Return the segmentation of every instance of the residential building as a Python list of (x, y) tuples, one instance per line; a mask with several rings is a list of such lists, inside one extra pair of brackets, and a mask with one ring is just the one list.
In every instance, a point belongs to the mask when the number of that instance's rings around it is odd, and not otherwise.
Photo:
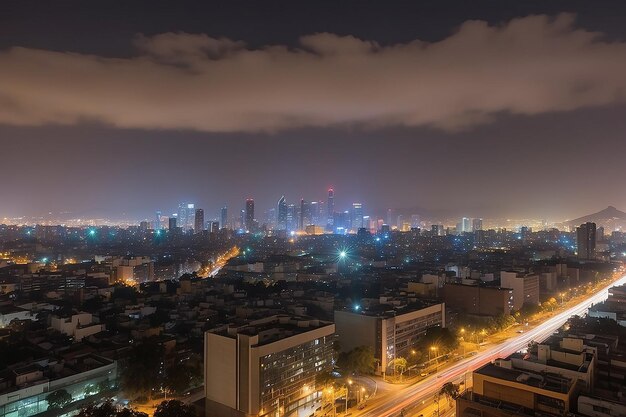
[(389, 363), (396, 357), (406, 357), (419, 338), (426, 334), (427, 329), (433, 327), (445, 327), (446, 322), (445, 313), (445, 303), (438, 304), (408, 305), (403, 308), (397, 309), (385, 304), (367, 309), (363, 309), (357, 306), (349, 310), (335, 310), (334, 317), (340, 346), (343, 351), (349, 351), (360, 346), (371, 346), (374, 351), (374, 356), (380, 361), (377, 372), (386, 374)]
[(513, 290), (513, 308), (516, 310), (520, 310), (524, 304), (539, 305), (539, 291), (540, 287), (539, 280), (539, 276), (534, 274), (525, 274), (514, 271), (501, 271), (500, 276), (500, 286), (503, 288), (509, 288)]

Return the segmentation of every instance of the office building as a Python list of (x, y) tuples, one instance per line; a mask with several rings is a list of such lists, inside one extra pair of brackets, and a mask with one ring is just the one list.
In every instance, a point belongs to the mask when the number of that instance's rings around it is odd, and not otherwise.
[(311, 405), (320, 395), (315, 385), (315, 375), (333, 370), (333, 348), (335, 325), (315, 319), (282, 315), (275, 315), (254, 320), (244, 320), (205, 333), (205, 388), (207, 416), (215, 417), (252, 416), (264, 417), (289, 415), (299, 408)]
[(311, 209), (310, 204), (303, 199), (301, 199), (300, 206), (299, 229), (300, 230), (304, 231), (307, 225), (312, 224)]
[(162, 228), (162, 215), (161, 211), (156, 211), (155, 222), (153, 228), (153, 229), (157, 230)]
[(475, 218), (473, 219), (472, 220), (472, 228), (474, 232), (483, 230), (483, 220), (480, 218)]
[(176, 215), (173, 214), (168, 220), (168, 228), (170, 231), (174, 231), (176, 229), (177, 225), (177, 219)]
[(194, 227), (195, 204), (189, 203), (183, 203), (179, 205), (178, 214), (178, 226), (184, 230), (190, 229)]
[(595, 258), (596, 246), (596, 223), (586, 222), (588, 223), (583, 224), (576, 228), (577, 244), (577, 251), (579, 259), (585, 259), (590, 260)]
[(228, 211), (226, 206), (225, 206), (221, 208), (220, 215), (220, 226), (222, 229), (226, 229), (228, 225)]
[(282, 230), (286, 230), (287, 226), (287, 213), (288, 209), (286, 201), (284, 194), (278, 201), (277, 208), (277, 217), (276, 219), (277, 229)]
[(328, 192), (327, 205), (327, 226), (329, 230), (333, 230), (335, 228), (334, 221), (335, 208), (334, 201), (334, 190), (333, 188), (329, 188)]
[(386, 373), (389, 364), (395, 357), (407, 357), (420, 338), (425, 335), (428, 328), (435, 327), (445, 327), (446, 322), (445, 303), (419, 306), (406, 306), (402, 308), (394, 309), (388, 305), (380, 305), (369, 309), (355, 308), (343, 310), (336, 310), (334, 314), (336, 329), (342, 351), (347, 352), (359, 346), (371, 346), (374, 351), (374, 356), (380, 361), (377, 373), (382, 374)]
[(208, 228), (210, 232), (211, 233), (218, 233), (219, 231), (219, 222), (215, 221), (211, 221), (210, 223), (209, 221), (210, 227)]
[(534, 274), (521, 274), (515, 271), (501, 271), (500, 276), (500, 286), (503, 288), (508, 288), (513, 290), (513, 308), (516, 310), (520, 310), (524, 304), (537, 305), (539, 304), (539, 293), (540, 289), (539, 276)]
[(356, 202), (352, 204), (351, 223), (351, 228), (356, 231), (357, 230), (363, 227), (363, 211), (362, 204), (360, 203)]
[[(117, 362), (91, 353), (75, 354), (68, 354), (58, 353), (63, 357), (44, 356), (36, 360), (6, 371), (2, 379), (2, 392), (0, 396), (0, 417), (27, 417), (41, 415), (47, 416), (60, 415), (60, 410), (49, 409), (49, 404), (46, 398), (50, 393), (63, 390), (71, 395), (70, 405), (91, 402), (100, 402), (104, 396), (111, 394), (107, 391), (117, 386)], [(104, 390), (96, 389), (92, 387), (102, 387)]]
[(255, 220), (254, 211), (255, 207), (254, 206), (254, 201), (252, 198), (248, 198), (246, 201), (244, 225), (245, 228), (250, 231), (254, 229), (254, 218)]
[(204, 227), (204, 213), (203, 209), (197, 209), (195, 210), (194, 221), (194, 232), (197, 233), (201, 233), (205, 230)]

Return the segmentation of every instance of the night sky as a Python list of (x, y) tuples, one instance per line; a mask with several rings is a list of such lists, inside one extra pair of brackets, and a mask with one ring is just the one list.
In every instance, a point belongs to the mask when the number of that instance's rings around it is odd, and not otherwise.
[(19, 0), (1, 2), (0, 15), (0, 217), (66, 212), (85, 217), (152, 218), (154, 211), (172, 212), (180, 201), (194, 202), (212, 219), (224, 203), (234, 212), (243, 207), (245, 197), (255, 197), (259, 212), (272, 206), (283, 193), (289, 202), (324, 199), (327, 187), (335, 187), (337, 210), (357, 201), (363, 202), (366, 213), (381, 213), (388, 207), (418, 212), (483, 217), (534, 217), (557, 220), (585, 215), (611, 205), (626, 210), (626, 164), (626, 1), (421, 1), (209, 2), (111, 1), (39, 2)]

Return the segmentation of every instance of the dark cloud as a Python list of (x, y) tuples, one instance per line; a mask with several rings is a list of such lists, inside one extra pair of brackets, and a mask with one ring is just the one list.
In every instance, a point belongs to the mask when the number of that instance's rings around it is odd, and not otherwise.
[(252, 49), (240, 41), (223, 38), (216, 39), (203, 34), (165, 33), (153, 36), (138, 35), (133, 41), (139, 53), (130, 59), (14, 47), (0, 53), (0, 123), (16, 125), (77, 124), (85, 120), (96, 121), (122, 128), (159, 129), (188, 129), (209, 132), (244, 132), (277, 131), (294, 128), (354, 125), (372, 127), (399, 126), (429, 126), (445, 130), (458, 130), (489, 122), (499, 113), (529, 115), (613, 104), (624, 101), (626, 82), (626, 43), (606, 40), (600, 34), (573, 27), (573, 15), (563, 14), (555, 18), (536, 16), (515, 19), (499, 26), (491, 26), (482, 21), (467, 21), (451, 36), (436, 42), (413, 41), (382, 46), (373, 41), (325, 33), (303, 36), (297, 48), (276, 45)]

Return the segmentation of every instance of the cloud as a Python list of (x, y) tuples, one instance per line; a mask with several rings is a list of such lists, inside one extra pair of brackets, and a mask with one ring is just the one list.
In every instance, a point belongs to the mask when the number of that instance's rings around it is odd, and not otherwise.
[(457, 130), (492, 121), (500, 113), (530, 115), (624, 102), (626, 82), (626, 43), (605, 41), (601, 35), (574, 27), (573, 15), (564, 14), (557, 17), (533, 16), (515, 19), (503, 25), (491, 26), (481, 21), (466, 21), (453, 35), (434, 43), (419, 41), (386, 45), (349, 36), (321, 33), (303, 36), (297, 48), (275, 45), (251, 50), (242, 42), (223, 38), (215, 39), (202, 34), (166, 33), (150, 37), (139, 35), (133, 40), (138, 54), (130, 58), (115, 58), (14, 47), (0, 52), (0, 123), (18, 125), (67, 124), (95, 121), (123, 128), (162, 129), (190, 129), (209, 132), (272, 131), (311, 126), (317, 127), (355, 125), (372, 127), (397, 126), (429, 126), (446, 130)]

